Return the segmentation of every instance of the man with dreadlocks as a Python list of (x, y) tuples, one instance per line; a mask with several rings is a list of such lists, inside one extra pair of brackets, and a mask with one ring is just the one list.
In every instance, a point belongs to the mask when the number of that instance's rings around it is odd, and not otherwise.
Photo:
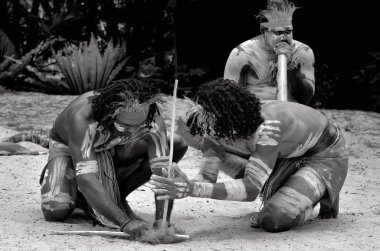
[[(64, 221), (76, 207), (81, 208), (91, 216), (95, 223), (112, 228), (116, 228), (138, 238), (147, 227), (145, 222), (130, 209), (125, 197), (144, 183), (148, 181), (152, 173), (160, 175), (162, 166), (168, 165), (168, 148), (165, 122), (160, 115), (157, 103), (161, 101), (155, 88), (151, 88), (145, 82), (134, 79), (125, 79), (113, 82), (99, 91), (85, 93), (73, 100), (57, 118), (50, 132), (49, 153), (48, 162), (43, 171), (41, 178), (42, 210), (46, 220), (51, 221)], [(178, 162), (186, 152), (187, 146), (182, 144), (180, 137), (176, 135), (173, 161)], [(163, 202), (156, 201), (155, 227), (161, 226), (163, 215)], [(171, 200), (167, 219), (169, 220), (172, 204)]]
[[(264, 203), (257, 220), (250, 219), (252, 223), (272, 232), (284, 231), (301, 224), (311, 217), (311, 212), (319, 201), (320, 205), (319, 217), (324, 218), (337, 217), (339, 206), (339, 194), (346, 176), (348, 165), (347, 147), (341, 131), (321, 113), (310, 107), (295, 102), (273, 101), (261, 105), (255, 95), (237, 85), (233, 81), (218, 79), (200, 87), (188, 115), (187, 125), (190, 133), (204, 136), (204, 156), (202, 160), (199, 174), (195, 180), (189, 181), (185, 174), (177, 167), (174, 168), (177, 178), (169, 179), (152, 175), (150, 184), (155, 186), (154, 191), (160, 195), (157, 199), (179, 199), (187, 196), (238, 201), (254, 201), (260, 193)], [(225, 149), (234, 154), (235, 165), (224, 165)], [(235, 179), (224, 182), (217, 183), (219, 169)]]
[(315, 92), (314, 61), (314, 55), (312, 49), (307, 45), (293, 39), (292, 15), (296, 8), (292, 3), (284, 0), (282, 1), (271, 1), (266, 10), (261, 11), (258, 17), (265, 21), (260, 24), (261, 34), (251, 39), (240, 44), (232, 50), (225, 65), (224, 78), (233, 80), (253, 93), (261, 100), (272, 100), (279, 99), (277, 89), (278, 55), (283, 54), (287, 56), (287, 100), (308, 105)]

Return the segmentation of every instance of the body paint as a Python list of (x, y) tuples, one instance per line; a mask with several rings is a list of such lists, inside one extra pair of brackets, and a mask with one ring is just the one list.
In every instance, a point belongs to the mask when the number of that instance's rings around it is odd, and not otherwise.
[(83, 161), (76, 163), (76, 175), (79, 175), (91, 173), (98, 173), (98, 165), (96, 160), (90, 160), (88, 161)]
[(271, 146), (275, 146), (279, 144), (279, 139), (281, 136), (281, 130), (279, 126), (280, 126), (281, 122), (277, 120), (267, 120), (261, 125), (260, 125), (256, 132), (257, 136), (257, 140), (256, 144), (264, 146), (269, 145)]
[(267, 164), (262, 161), (262, 160), (258, 158), (250, 157), (247, 166), (246, 165), (245, 177), (260, 190), (264, 185), (266, 181), (270, 175), (272, 171)]
[(225, 187), (227, 194), (226, 200), (237, 201), (242, 201), (246, 200), (248, 196), (247, 193), (245, 185), (242, 179), (238, 179), (240, 180), (236, 180), (224, 182)]

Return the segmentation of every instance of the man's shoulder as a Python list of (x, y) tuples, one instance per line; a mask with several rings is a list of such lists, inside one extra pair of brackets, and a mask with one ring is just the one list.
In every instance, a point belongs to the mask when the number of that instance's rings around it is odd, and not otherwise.
[(314, 55), (311, 47), (304, 43), (300, 42), (296, 40), (293, 40), (294, 48), (294, 54), (297, 55), (309, 56), (313, 56)]
[(71, 108), (67, 110), (67, 114), (68, 122), (71, 123), (75, 124), (78, 123), (86, 123), (88, 124), (94, 122), (93, 119), (93, 115), (92, 111), (91, 106), (87, 105), (80, 105), (82, 106), (68, 107)]
[(295, 102), (273, 101), (262, 106), (262, 114), (265, 120), (277, 120), (284, 124), (291, 123), (295, 121), (300, 121), (320, 119), (323, 115), (317, 110), (309, 106), (305, 105)]
[(313, 109), (299, 103), (293, 102), (287, 102), (275, 100), (272, 101), (267, 103), (265, 103), (262, 107), (262, 114), (265, 120), (277, 120), (281, 122), (282, 123), (290, 122), (294, 120), (298, 116), (302, 116), (301, 114), (309, 112), (312, 112)]
[(305, 43), (302, 42), (297, 40), (293, 39), (293, 43), (295, 47), (296, 48), (300, 48), (298, 47), (303, 48), (310, 48), (311, 50), (311, 47)]
[(241, 43), (237, 46), (234, 48), (240, 51), (250, 52), (251, 51), (259, 50), (262, 46), (261, 47), (262, 39), (262, 35), (258, 35), (258, 36), (252, 38), (245, 41)]

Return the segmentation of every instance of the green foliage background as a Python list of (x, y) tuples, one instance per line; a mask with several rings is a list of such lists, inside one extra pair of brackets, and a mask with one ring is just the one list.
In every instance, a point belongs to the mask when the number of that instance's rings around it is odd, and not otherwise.
[[(176, 77), (180, 80), (179, 95), (191, 95), (201, 83), (222, 76), (224, 64), (231, 49), (239, 43), (257, 35), (259, 31), (255, 13), (266, 5), (267, 0), (257, 1), (245, 1), (157, 0), (0, 0), (0, 86), (12, 90), (35, 91), (53, 94), (77, 94), (87, 90), (100, 88), (114, 79), (133, 77), (145, 79), (165, 93), (170, 94)], [(305, 27), (303, 22), (297, 22), (297, 14), (295, 18), (295, 37), (313, 48), (316, 58), (316, 92), (311, 105), (318, 108), (356, 109), (380, 112), (380, 50), (372, 47), (366, 54), (366, 58), (359, 63), (345, 66), (349, 62), (340, 55), (346, 55), (345, 47), (335, 48), (336, 55), (325, 49), (335, 46), (322, 47), (326, 39), (310, 25)], [(318, 19), (318, 27), (324, 27), (324, 35), (330, 36), (329, 41), (334, 42), (334, 34), (340, 35), (339, 30), (345, 34), (347, 25), (343, 26), (338, 22), (343, 18), (331, 23), (336, 14), (335, 8), (342, 7), (331, 4), (328, 8), (323, 7), (325, 19)], [(305, 7), (303, 19), (317, 11), (312, 3), (300, 0), (295, 3)], [(71, 65), (76, 65), (76, 71), (69, 72)], [(342, 58), (338, 63), (334, 62), (334, 58)], [(348, 10), (339, 12), (351, 15)], [(335, 24), (342, 28), (337, 29), (332, 26)], [(331, 27), (325, 26), (323, 22), (329, 23)], [(355, 57), (352, 61), (359, 62)]]

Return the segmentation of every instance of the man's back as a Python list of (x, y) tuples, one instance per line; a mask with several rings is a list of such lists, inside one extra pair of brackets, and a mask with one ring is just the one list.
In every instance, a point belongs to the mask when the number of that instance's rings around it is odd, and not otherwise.
[(61, 113), (57, 118), (54, 123), (54, 127), (53, 129), (58, 135), (63, 142), (62, 143), (68, 144), (68, 135), (70, 131), (74, 130), (76, 128), (72, 126), (76, 123), (80, 121), (84, 122), (85, 121), (89, 123), (92, 116), (91, 104), (87, 98), (94, 96), (94, 92), (90, 91), (79, 96), (72, 101), (70, 103)]
[(320, 112), (310, 107), (297, 103), (292, 102), (272, 101), (262, 106), (262, 115), (265, 120), (263, 127), (265, 128), (274, 129), (272, 132), (281, 135), (279, 143), (278, 141), (279, 153), (279, 157), (299, 157), (307, 150), (315, 145), (328, 123), (328, 119)]

